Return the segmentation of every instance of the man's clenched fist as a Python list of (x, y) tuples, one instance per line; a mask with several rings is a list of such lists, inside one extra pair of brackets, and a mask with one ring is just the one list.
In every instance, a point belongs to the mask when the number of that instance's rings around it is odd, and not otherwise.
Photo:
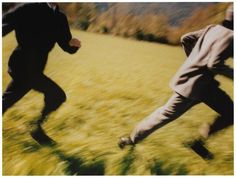
[(80, 48), (81, 46), (81, 42), (76, 38), (72, 38), (69, 42), (70, 47), (71, 46)]

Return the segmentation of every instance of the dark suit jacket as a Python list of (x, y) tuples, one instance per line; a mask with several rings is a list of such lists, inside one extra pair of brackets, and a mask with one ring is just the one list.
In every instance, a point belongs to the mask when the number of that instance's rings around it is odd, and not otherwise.
[(196, 99), (201, 99), (202, 93), (207, 93), (208, 89), (212, 87), (218, 86), (218, 82), (214, 78), (214, 70), (221, 67), (226, 59), (233, 56), (233, 31), (220, 25), (210, 25), (204, 29), (184, 35), (181, 39), (183, 46), (188, 57), (184, 63), (173, 78), (170, 83), (171, 88), (176, 92), (187, 98)]
[(9, 67), (11, 72), (24, 72), (28, 70), (30, 74), (30, 72), (42, 72), (46, 64), (48, 52), (54, 47), (55, 43), (58, 43), (61, 48), (65, 51), (69, 53), (75, 53), (78, 49), (77, 47), (73, 47), (69, 46), (69, 42), (72, 37), (66, 16), (61, 12), (59, 11), (58, 7), (54, 10), (46, 3), (26, 3), (15, 8), (3, 15), (2, 24), (2, 30), (3, 36), (12, 31), (15, 30), (15, 33), (18, 44), (18, 46), (13, 53), (9, 61)]

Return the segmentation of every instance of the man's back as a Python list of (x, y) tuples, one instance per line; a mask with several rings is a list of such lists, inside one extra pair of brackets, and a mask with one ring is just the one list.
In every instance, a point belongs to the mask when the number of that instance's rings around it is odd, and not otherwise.
[(58, 10), (54, 10), (47, 5), (49, 4), (43, 3), (29, 3), (21, 6), (16, 9), (11, 15), (13, 17), (9, 17), (9, 21), (13, 24), (16, 34), (17, 41), (20, 46), (24, 48), (31, 48), (47, 52), (51, 50), (55, 43), (56, 42), (58, 30), (57, 31), (58, 17), (59, 13)]
[(18, 45), (11, 56), (9, 62), (9, 73), (16, 75), (21, 75), (22, 72), (27, 73), (40, 73), (44, 70), (47, 60), (47, 56), (49, 52), (54, 46), (57, 41), (58, 45), (65, 51), (69, 53), (75, 53), (78, 49), (78, 47), (69, 45), (69, 43), (72, 38), (66, 16), (58, 10), (58, 7), (54, 8), (50, 7), (50, 5), (46, 3), (27, 3), (15, 8), (7, 13), (3, 15), (3, 35), (5, 35), (11, 31), (15, 30), (16, 37)]
[(226, 28), (220, 25), (211, 25), (206, 28), (201, 35), (191, 53), (185, 62), (181, 67), (173, 78), (170, 83), (171, 88), (178, 93), (188, 98), (197, 99), (201, 96), (201, 94), (207, 87), (211, 87), (217, 85), (217, 83), (214, 79), (214, 75), (212, 70), (223, 63), (226, 59), (232, 56), (233, 44), (233, 31)]

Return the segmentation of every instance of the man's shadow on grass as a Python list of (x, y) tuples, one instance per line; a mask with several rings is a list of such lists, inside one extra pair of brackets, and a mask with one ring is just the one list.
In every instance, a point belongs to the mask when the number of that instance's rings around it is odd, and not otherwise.
[(159, 161), (155, 161), (154, 164), (151, 169), (151, 175), (188, 175), (188, 172), (185, 166), (183, 165), (174, 165), (174, 164), (167, 166), (165, 166), (164, 161), (158, 160)]
[[(52, 155), (54, 155), (58, 157), (61, 161), (66, 162), (66, 166), (65, 173), (67, 175), (104, 175), (105, 173), (105, 164), (103, 160), (96, 160), (91, 163), (87, 164), (84, 160), (75, 156), (68, 155), (56, 147), (56, 145), (50, 146), (52, 145), (48, 145), (48, 147), (53, 149), (52, 151)], [(23, 145), (25, 152), (35, 152), (43, 148), (42, 145), (36, 144), (37, 143), (32, 144), (32, 142), (24, 142)]]
[(135, 158), (134, 155), (134, 147), (130, 147), (129, 151), (128, 152), (123, 158), (121, 161), (120, 166), (121, 166), (120, 169), (120, 173), (118, 174), (123, 175), (128, 175), (128, 171), (130, 170), (131, 165), (132, 165)]
[(61, 160), (66, 162), (67, 163), (66, 174), (69, 175), (104, 175), (105, 173), (105, 164), (103, 160), (94, 161), (94, 162), (87, 164), (80, 158), (78, 158), (74, 156), (69, 156), (57, 149), (52, 152), (55, 155)]
[[(189, 173), (184, 165), (171, 165), (167, 167), (164, 165), (164, 161), (158, 160), (159, 161), (154, 161), (154, 165), (152, 165), (150, 169), (151, 175), (174, 175), (172, 174), (179, 175), (186, 175)], [(129, 171), (135, 159), (134, 148), (135, 148), (134, 146), (130, 148), (127, 153), (123, 158), (121, 162), (120, 173), (118, 174), (123, 175), (129, 175)]]

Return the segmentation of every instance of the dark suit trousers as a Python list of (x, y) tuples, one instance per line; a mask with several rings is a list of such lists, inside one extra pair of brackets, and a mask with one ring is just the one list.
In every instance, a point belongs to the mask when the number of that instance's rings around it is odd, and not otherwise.
[(42, 114), (44, 118), (47, 114), (48, 114), (56, 109), (66, 100), (66, 96), (63, 90), (53, 81), (42, 73), (40, 74), (32, 76), (34, 77), (26, 76), (21, 76), (16, 78), (12, 78), (12, 80), (7, 87), (6, 91), (3, 94), (3, 100), (2, 98), (3, 106), (3, 113), (9, 108), (13, 105), (32, 89), (37, 91), (43, 93), (45, 97), (44, 100), (45, 101), (45, 105), (42, 111)]
[(130, 136), (131, 140), (135, 143), (143, 139), (156, 130), (160, 128), (174, 120), (178, 118), (192, 107), (197, 104), (201, 102), (205, 103), (207, 105), (214, 110), (220, 115), (209, 128), (205, 128), (208, 136), (227, 127), (233, 124), (233, 102), (231, 99), (224, 91), (217, 87), (211, 88), (213, 89), (208, 89), (206, 94), (203, 94), (202, 99), (198, 101), (186, 98), (175, 92), (173, 95), (164, 106), (161, 107), (156, 110), (146, 118), (139, 123), (132, 132)]

